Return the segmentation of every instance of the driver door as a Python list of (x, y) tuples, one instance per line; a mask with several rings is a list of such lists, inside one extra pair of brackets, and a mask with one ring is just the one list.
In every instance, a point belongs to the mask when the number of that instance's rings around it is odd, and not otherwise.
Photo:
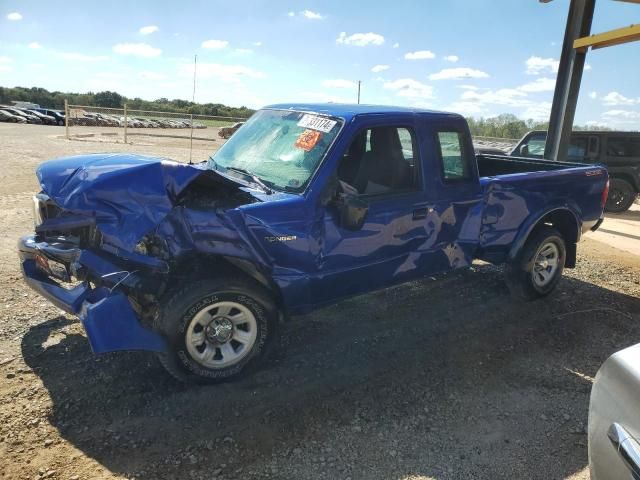
[(373, 290), (415, 277), (420, 275), (419, 258), (426, 239), (424, 224), (427, 213), (426, 201), (423, 183), (420, 152), (415, 129), (411, 123), (394, 125), (376, 125), (360, 130), (354, 137), (336, 172), (344, 190), (349, 190), (367, 205), (368, 209), (364, 224), (361, 229), (354, 231), (341, 227), (337, 210), (330, 206), (325, 209), (321, 220), (322, 239), (313, 290), (314, 303), (324, 303), (348, 296)]

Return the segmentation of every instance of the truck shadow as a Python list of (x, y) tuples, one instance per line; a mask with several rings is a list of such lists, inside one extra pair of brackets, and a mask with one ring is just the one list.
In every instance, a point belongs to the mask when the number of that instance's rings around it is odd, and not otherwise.
[[(530, 304), (511, 300), (498, 270), (489, 266), (454, 272), (435, 281), (427, 279), (357, 298), (306, 316), (283, 327), (282, 343), (261, 371), (240, 381), (209, 387), (186, 387), (171, 380), (149, 354), (125, 353), (94, 357), (76, 323), (59, 316), (30, 329), (21, 341), (24, 358), (48, 390), (54, 405), (49, 420), (66, 440), (116, 474), (146, 478), (207, 478), (220, 469), (226, 478), (239, 478), (251, 472), (270, 472), (272, 478), (404, 478), (412, 475), (439, 478), (508, 478), (563, 478), (587, 466), (586, 428), (591, 376), (612, 352), (640, 341), (640, 299), (567, 277), (553, 296)], [(67, 332), (57, 344), (47, 340), (63, 331)], [(306, 474), (291, 474), (305, 467)]]

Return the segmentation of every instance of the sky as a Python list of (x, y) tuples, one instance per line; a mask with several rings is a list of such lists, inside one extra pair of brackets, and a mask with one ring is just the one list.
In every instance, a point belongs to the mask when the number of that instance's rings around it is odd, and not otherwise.
[[(52, 90), (79, 92), (109, 90), (151, 101), (160, 97), (192, 99), (194, 54), (198, 62), (195, 100), (256, 108), (277, 102), (356, 102), (358, 79), (361, 83), (361, 103), (411, 106), (456, 112), (478, 118), (510, 112), (523, 119), (548, 120), (567, 14), (570, 0), (555, 0), (544, 5), (536, 0), (424, 0), (420, 1), (326, 0), (290, 1), (271, 0), (147, 1), (82, 1), (0, 0), (0, 86), (42, 87)], [(623, 129), (640, 129), (640, 41), (588, 53), (575, 122), (579, 125), (599, 125)], [(592, 34), (640, 22), (640, 6), (611, 0), (597, 0)]]

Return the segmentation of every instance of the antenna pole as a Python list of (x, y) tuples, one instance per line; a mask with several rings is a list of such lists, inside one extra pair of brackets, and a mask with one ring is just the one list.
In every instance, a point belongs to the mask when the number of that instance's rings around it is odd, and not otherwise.
[(357, 99), (357, 103), (360, 104), (360, 100), (361, 86), (361, 82), (362, 81), (358, 80), (358, 84)]
[[(190, 119), (190, 127), (191, 125), (190, 137), (189, 163), (191, 166), (192, 162), (192, 158), (193, 138), (193, 128), (194, 130), (193, 121), (193, 114), (191, 114)], [(192, 103), (196, 104), (195, 103), (196, 80), (197, 60), (197, 55), (194, 55), (194, 73), (193, 82)], [(193, 109), (193, 104), (192, 107)]]

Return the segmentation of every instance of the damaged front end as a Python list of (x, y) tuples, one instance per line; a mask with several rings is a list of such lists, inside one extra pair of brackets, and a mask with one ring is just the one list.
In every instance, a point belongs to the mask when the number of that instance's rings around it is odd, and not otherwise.
[(198, 167), (131, 155), (91, 155), (46, 162), (37, 172), (43, 191), (34, 197), (35, 234), (21, 238), (18, 247), (24, 278), (28, 285), (61, 309), (81, 318), (94, 353), (122, 350), (145, 350), (163, 352), (167, 349), (165, 339), (152, 328), (159, 299), (169, 286), (178, 257), (186, 252), (198, 250), (198, 228), (189, 223), (193, 217), (208, 215), (209, 229), (218, 230), (218, 239), (235, 238), (238, 246), (241, 237), (224, 217), (225, 210), (257, 200), (226, 177)]

